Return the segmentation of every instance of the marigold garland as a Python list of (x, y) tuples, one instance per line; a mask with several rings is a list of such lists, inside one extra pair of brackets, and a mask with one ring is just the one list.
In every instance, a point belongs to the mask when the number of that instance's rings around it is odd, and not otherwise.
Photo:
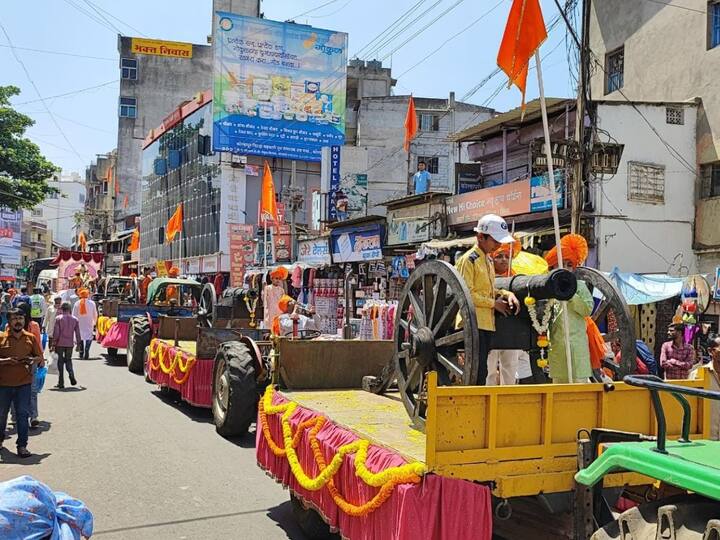
[[(170, 347), (162, 341), (157, 339), (153, 339), (150, 344), (149, 357), (149, 364), (152, 369), (156, 370), (160, 370), (171, 377), (176, 384), (182, 385), (186, 383), (189, 377), (192, 368), (198, 359), (186, 354), (180, 350)], [(168, 366), (167, 362), (170, 356), (172, 356), (172, 361)], [(179, 371), (182, 376), (179, 376), (175, 371)]]
[(100, 316), (97, 321), (96, 326), (97, 324), (97, 329), (99, 336), (105, 336), (108, 332), (117, 319), (105, 316)]
[[(378, 473), (372, 473), (366, 466), (369, 441), (360, 439), (339, 448), (328, 465), (322, 453), (317, 436), (326, 421), (325, 417), (320, 415), (300, 423), (293, 434), (290, 418), (299, 405), (294, 402), (288, 402), (277, 405), (272, 405), (273, 387), (269, 385), (259, 404), (259, 417), (263, 435), (272, 453), (279, 457), (286, 457), (293, 474), (301, 486), (310, 491), (317, 491), (326, 486), (338, 508), (347, 514), (355, 517), (366, 516), (384, 504), (398, 484), (407, 483), (418, 483), (426, 470), (424, 464), (417, 462), (389, 468)], [(344, 460), (344, 455), (355, 453), (353, 459), (355, 474), (370, 486), (380, 488), (379, 492), (370, 500), (361, 505), (354, 505), (343, 498), (334, 484), (334, 477)], [(295, 450), (299, 444), (303, 432), (309, 428), (309, 444), (320, 473), (312, 479), (303, 470)], [(277, 445), (272, 438), (267, 419), (267, 414), (278, 414), (282, 412), (281, 423), (283, 435), (283, 447)]]

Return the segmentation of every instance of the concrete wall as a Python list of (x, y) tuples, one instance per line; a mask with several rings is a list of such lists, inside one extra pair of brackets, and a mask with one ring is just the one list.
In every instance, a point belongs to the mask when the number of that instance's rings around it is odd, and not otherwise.
[[(617, 142), (626, 146), (616, 176), (606, 177), (594, 184), (596, 205), (596, 234), (600, 270), (609, 271), (617, 265), (622, 271), (641, 273), (667, 273), (675, 274), (698, 271), (692, 244), (694, 209), (694, 174), (682, 166), (671, 156), (663, 143), (649, 131), (645, 123), (638, 120), (637, 113), (628, 105), (618, 103), (598, 105), (598, 127), (610, 133)], [(696, 106), (685, 106), (685, 125), (665, 124), (665, 105), (639, 105), (638, 108), (658, 131), (664, 140), (677, 149), (686, 160), (693, 160), (695, 153)], [(654, 204), (628, 200), (628, 161), (665, 166), (664, 204)]]
[[(646, 101), (682, 101), (700, 98), (697, 119), (697, 140), (696, 155), (691, 163), (700, 165), (720, 161), (720, 94), (717, 83), (720, 66), (720, 46), (708, 51), (708, 0), (684, 0), (681, 5), (687, 9), (665, 5), (661, 2), (613, 0), (603, 0), (592, 3), (590, 31), (590, 43), (592, 51), (604, 65), (605, 53), (624, 45), (625, 60), (623, 93), (631, 100)], [(701, 251), (701, 259), (705, 257), (704, 249), (720, 248), (720, 229), (717, 225), (720, 214), (720, 199), (698, 200), (694, 245)], [(592, 91), (594, 99), (625, 100), (619, 91), (604, 96), (604, 71), (596, 67), (592, 83)], [(700, 193), (698, 180), (695, 193)], [(704, 267), (713, 263), (709, 260)]]
[(47, 198), (42, 204), (37, 206), (34, 210), (42, 212), (42, 218), (46, 221), (48, 229), (52, 231), (52, 239), (63, 246), (70, 247), (73, 241), (75, 224), (75, 213), (83, 213), (86, 193), (85, 182), (78, 173), (74, 173), (57, 175), (57, 180), (48, 181), (48, 185), (59, 190), (59, 194), (53, 198)]

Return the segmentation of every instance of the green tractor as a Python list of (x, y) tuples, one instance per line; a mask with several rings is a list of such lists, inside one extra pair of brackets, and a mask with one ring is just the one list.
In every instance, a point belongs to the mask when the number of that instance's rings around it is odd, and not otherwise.
[[(657, 436), (592, 429), (588, 438), (581, 441), (578, 458), (587, 465), (574, 476), (578, 486), (576, 498), (585, 498), (585, 508), (593, 511), (584, 513), (588, 518), (584, 524), (576, 524), (576, 530), (585, 529), (578, 538), (636, 540), (644, 539), (655, 540), (720, 540), (720, 441), (700, 439), (690, 440), (691, 408), (685, 395), (720, 401), (720, 392), (669, 384), (654, 375), (625, 376), (624, 383), (645, 388), (650, 391), (657, 424)], [(642, 494), (625, 493), (629, 499), (634, 498), (637, 504), (619, 514), (613, 513), (605, 497), (607, 493), (603, 488), (603, 477), (612, 472), (638, 473), (656, 481), (654, 486)], [(669, 393), (682, 407), (682, 430), (679, 440), (667, 440), (667, 424), (660, 395), (661, 391)]]

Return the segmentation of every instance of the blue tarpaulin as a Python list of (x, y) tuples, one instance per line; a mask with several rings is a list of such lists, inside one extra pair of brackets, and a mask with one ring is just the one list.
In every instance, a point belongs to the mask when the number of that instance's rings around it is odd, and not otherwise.
[(665, 274), (642, 274), (626, 273), (620, 272), (618, 268), (614, 268), (607, 276), (617, 287), (625, 299), (628, 305), (637, 305), (653, 303), (680, 295), (683, 287), (684, 278), (672, 277)]

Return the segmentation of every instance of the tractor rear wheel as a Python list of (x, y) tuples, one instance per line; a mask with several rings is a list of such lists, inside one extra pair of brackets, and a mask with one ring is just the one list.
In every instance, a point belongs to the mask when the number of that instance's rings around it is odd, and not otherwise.
[(217, 433), (224, 437), (237, 436), (246, 433), (250, 425), (256, 418), (259, 393), (256, 377), (256, 363), (250, 350), (243, 342), (227, 342), (221, 344), (216, 355), (213, 371), (213, 388), (212, 411)]
[(300, 528), (307, 537), (314, 540), (329, 540), (338, 537), (332, 533), (329, 526), (322, 518), (319, 513), (312, 508), (309, 508), (298, 498), (292, 492), (290, 496), (292, 507), (292, 513)]
[(129, 322), (129, 332), (127, 354), (127, 360), (128, 370), (139, 375), (143, 373), (143, 368), (145, 349), (150, 345), (151, 337), (151, 330), (150, 323), (147, 317), (143, 316), (131, 318)]
[(593, 534), (590, 540), (634, 540), (664, 538), (682, 540), (716, 540), (720, 538), (720, 503), (698, 496), (680, 495), (641, 505), (623, 512), (618, 518)]

